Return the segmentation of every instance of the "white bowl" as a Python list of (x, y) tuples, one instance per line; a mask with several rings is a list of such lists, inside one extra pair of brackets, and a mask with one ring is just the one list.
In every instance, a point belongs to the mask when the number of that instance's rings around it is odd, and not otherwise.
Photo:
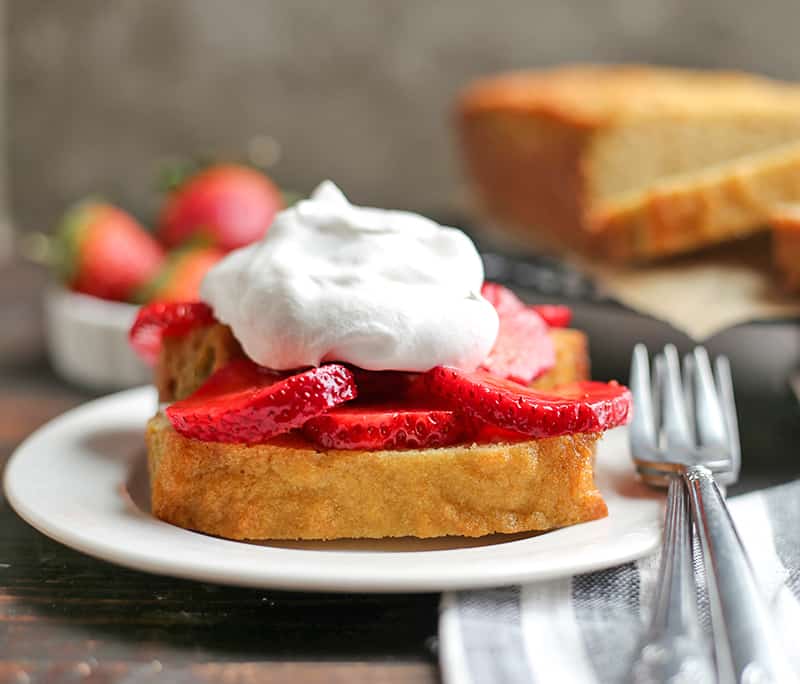
[(134, 305), (106, 300), (70, 291), (55, 284), (47, 290), (45, 296), (45, 318), (48, 353), (53, 367), (66, 380), (96, 391), (115, 390), (145, 384), (151, 382), (152, 370), (135, 353), (128, 343), (128, 332), (139, 308)]

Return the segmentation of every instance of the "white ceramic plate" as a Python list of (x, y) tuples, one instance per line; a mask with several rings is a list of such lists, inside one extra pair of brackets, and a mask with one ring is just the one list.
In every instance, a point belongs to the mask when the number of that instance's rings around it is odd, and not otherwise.
[(143, 435), (144, 422), (155, 411), (156, 397), (153, 388), (140, 388), (112, 395), (77, 408), (50, 422), (27, 439), (10, 459), (5, 476), (6, 499), (27, 522), (55, 540), (93, 556), (144, 571), (211, 582), (266, 588), (318, 591), (381, 592), (435, 591), (505, 585), (551, 578), (608, 567), (645, 555), (656, 548), (660, 537), (663, 498), (637, 482), (627, 454), (627, 441), (624, 429), (613, 430), (603, 439), (597, 458), (597, 480), (611, 512), (607, 518), (539, 535), (500, 535), (479, 539), (450, 538), (429, 540), (246, 543), (230, 541), (188, 531), (157, 520), (150, 513)]

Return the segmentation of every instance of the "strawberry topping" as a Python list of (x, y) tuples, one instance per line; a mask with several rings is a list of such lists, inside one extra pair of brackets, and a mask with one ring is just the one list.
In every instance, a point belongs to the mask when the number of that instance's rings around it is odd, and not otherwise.
[(511, 290), (497, 283), (485, 282), (480, 293), (496, 308), (500, 324), (497, 341), (489, 356), (480, 368), (496, 376), (526, 385), (555, 365), (555, 347), (549, 332), (549, 327), (564, 327), (570, 322), (571, 312), (568, 307), (555, 305), (528, 306)]
[(519, 310), (528, 308), (539, 314), (550, 327), (567, 327), (571, 320), (572, 313), (569, 307), (562, 305), (545, 304), (528, 306), (511, 290), (497, 283), (485, 282), (481, 291), (482, 296), (492, 304), (501, 317)]
[(563, 328), (568, 326), (572, 317), (572, 312), (570, 308), (566, 306), (560, 305), (542, 304), (544, 305), (532, 305), (530, 308), (542, 317), (548, 326), (556, 328)]
[(616, 383), (582, 382), (564, 386), (550, 392), (540, 392), (493, 376), (484, 372), (465, 372), (453, 368), (440, 366), (433, 369), (426, 374), (424, 381), (429, 392), (458, 406), (465, 413), (497, 427), (523, 434), (534, 439), (574, 433), (603, 431), (626, 423), (631, 408), (631, 396), (628, 389)]
[(555, 365), (555, 346), (550, 336), (548, 326), (538, 314), (529, 308), (524, 308), (500, 315), (498, 336), (494, 346), (481, 368), (493, 375), (520, 383), (527, 384)]
[(497, 283), (486, 281), (481, 288), (481, 295), (491, 303), (499, 315), (502, 316), (526, 308), (525, 303), (511, 290)]
[(194, 328), (213, 324), (216, 320), (210, 307), (202, 302), (157, 302), (141, 307), (129, 333), (130, 343), (139, 355), (149, 363), (153, 363), (157, 360), (163, 337), (180, 336), (189, 332)]
[(360, 449), (364, 450), (441, 447), (461, 441), (466, 437), (466, 422), (452, 410), (429, 407), (425, 408), (394, 402), (390, 405), (360, 406), (343, 406), (306, 422), (303, 428), (304, 435), (319, 446), (331, 449)]
[(349, 366), (354, 376), (358, 392), (358, 403), (373, 403), (386, 401), (401, 402), (412, 394), (412, 389), (420, 375), (419, 373), (400, 371), (369, 371), (353, 366)]
[(257, 444), (301, 426), (309, 419), (356, 397), (356, 388), (351, 370), (337, 364), (330, 364), (295, 374), (289, 374), (268, 370), (247, 359), (237, 359), (215, 373), (191, 397), (174, 403), (166, 409), (166, 415), (176, 430), (185, 436), (206, 441)]
[(473, 424), (471, 435), (472, 440), (477, 444), (511, 443), (530, 440), (530, 436), (511, 430), (505, 429), (483, 422), (476, 418), (472, 418)]

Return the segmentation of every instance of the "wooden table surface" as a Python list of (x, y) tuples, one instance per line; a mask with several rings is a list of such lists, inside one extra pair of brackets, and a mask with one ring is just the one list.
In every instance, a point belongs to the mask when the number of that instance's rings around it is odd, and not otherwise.
[[(73, 551), (33, 530), (12, 511), (0, 493), (0, 683), (29, 684), (36, 682), (211, 682), (435, 682), (438, 678), (435, 649), (437, 595), (372, 595), (308, 594), (240, 589), (179, 580), (127, 570)], [(0, 469), (23, 438), (54, 416), (94, 396), (61, 381), (52, 373), (45, 359), (40, 310), (44, 275), (33, 267), (0, 265)]]

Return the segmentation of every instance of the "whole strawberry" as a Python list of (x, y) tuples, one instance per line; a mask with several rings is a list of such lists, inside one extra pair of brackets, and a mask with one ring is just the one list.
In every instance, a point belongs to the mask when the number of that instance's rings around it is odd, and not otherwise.
[(162, 242), (168, 246), (176, 246), (188, 240), (200, 237), (223, 250), (228, 251), (253, 242), (263, 237), (273, 220), (275, 215), (284, 205), (283, 198), (278, 188), (262, 173), (252, 168), (235, 164), (218, 164), (206, 168), (192, 176), (172, 191), (160, 215), (158, 233)]
[(65, 216), (57, 236), (59, 268), (66, 285), (73, 290), (105, 299), (129, 301), (138, 289), (151, 280), (161, 269), (165, 261), (164, 251), (149, 233), (128, 213), (108, 203), (94, 200), (87, 200), (71, 208)]
[(199, 300), (199, 291), (201, 282), (208, 270), (224, 256), (224, 252), (216, 247), (190, 245), (172, 252), (160, 272), (144, 287), (137, 292), (136, 300), (142, 302), (160, 301), (165, 302), (189, 302)]

